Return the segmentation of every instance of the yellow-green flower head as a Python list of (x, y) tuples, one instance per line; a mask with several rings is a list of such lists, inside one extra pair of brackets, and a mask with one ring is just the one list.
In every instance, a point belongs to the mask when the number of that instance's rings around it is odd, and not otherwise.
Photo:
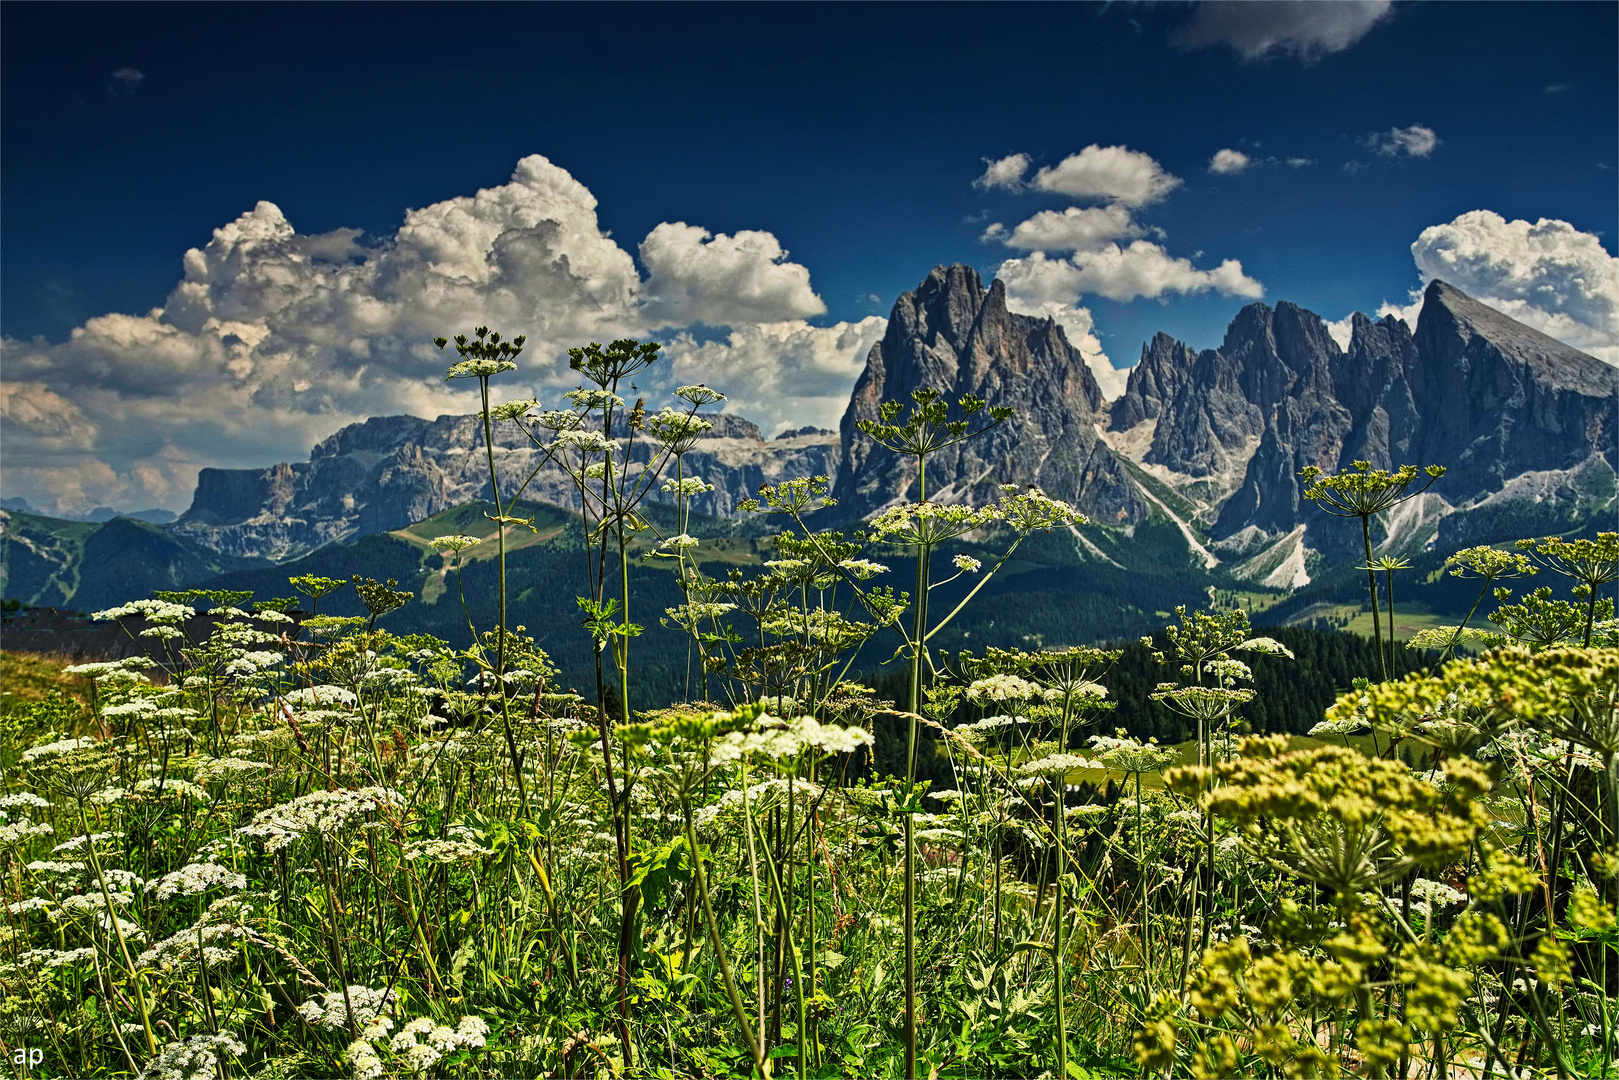
[(1527, 556), (1499, 550), (1486, 545), (1464, 549), (1449, 557), (1446, 562), (1452, 576), (1461, 577), (1477, 577), (1489, 581), (1505, 578), (1513, 578), (1532, 575), (1539, 571)]
[(537, 407), (538, 403), (533, 399), (519, 399), (494, 406), (491, 410), (491, 419), (498, 421), (512, 421), (526, 417), (531, 410)]
[(708, 419), (666, 408), (646, 421), (647, 429), (655, 439), (675, 454), (683, 454), (689, 451), (695, 443), (712, 429), (712, 424)]
[(453, 534), (433, 538), (429, 543), (433, 548), (441, 553), (458, 553), (482, 542), (480, 538), (461, 534)]
[(725, 401), (727, 396), (702, 384), (680, 386), (674, 391), (675, 395), (695, 406), (700, 406)]
[[(1372, 468), (1369, 461), (1352, 462), (1352, 470), (1332, 477), (1313, 465), (1305, 468), (1300, 474), (1307, 485), (1303, 493), (1305, 498), (1315, 502), (1326, 512), (1339, 516), (1369, 517), (1421, 492), (1446, 472), (1442, 466), (1430, 466), (1420, 472), (1413, 465), (1404, 465), (1394, 472)], [(1429, 480), (1415, 491), (1409, 489), (1424, 473)]]
[(1542, 566), (1574, 579), (1586, 586), (1597, 586), (1619, 579), (1619, 532), (1600, 532), (1595, 540), (1583, 539), (1568, 541), (1555, 537), (1519, 541), (1516, 546), (1529, 552)]
[(567, 392), (562, 395), (577, 409), (588, 411), (594, 409), (602, 409), (622, 407), (625, 403), (624, 399), (606, 390), (578, 388)]

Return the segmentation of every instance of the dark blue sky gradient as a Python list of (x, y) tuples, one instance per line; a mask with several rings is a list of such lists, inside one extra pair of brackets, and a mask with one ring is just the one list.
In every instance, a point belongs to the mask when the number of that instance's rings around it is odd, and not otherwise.
[[(275, 202), (302, 233), (352, 226), (386, 237), (411, 208), (505, 182), (519, 157), (538, 152), (571, 172), (597, 196), (602, 223), (629, 252), (658, 222), (682, 220), (719, 232), (767, 229), (809, 270), (832, 320), (882, 313), (936, 263), (966, 260), (989, 274), (1011, 251), (977, 242), (985, 219), (1014, 224), (1065, 199), (973, 191), (984, 158), (1025, 150), (1050, 165), (1094, 142), (1147, 151), (1186, 184), (1139, 217), (1167, 231), (1166, 248), (1207, 268), (1231, 257), (1267, 286), (1267, 300), (1291, 299), (1330, 318), (1398, 299), (1418, 282), (1408, 247), (1422, 229), (1479, 208), (1515, 218), (1561, 217), (1614, 249), (1619, 128), (1619, 7), (1614, 4), (1409, 4), (1351, 48), (1307, 66), (1288, 58), (1246, 64), (1222, 47), (1178, 52), (1166, 38), (1190, 13), (1183, 5), (745, 5), (7, 4), (0, 8), (0, 326), (8, 337), (60, 339), (90, 315), (158, 306), (179, 278), (181, 255), (263, 198)], [(1213, 346), (1242, 300), (1206, 296), (1120, 304), (1086, 296), (1109, 355), (1126, 366), (1155, 329)], [(1389, 160), (1360, 145), (1367, 133), (1416, 123), (1433, 128), (1443, 141), (1430, 158)], [(1317, 162), (1211, 177), (1206, 163), (1220, 147)], [(109, 77), (126, 66), (147, 76), (132, 93)]]

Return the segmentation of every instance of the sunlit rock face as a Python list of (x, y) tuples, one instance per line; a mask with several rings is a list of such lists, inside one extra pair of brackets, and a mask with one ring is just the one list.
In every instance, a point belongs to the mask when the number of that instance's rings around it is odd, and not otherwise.
[[(263, 470), (203, 469), (192, 506), (171, 528), (206, 547), (236, 555), (287, 558), (344, 538), (399, 528), (470, 500), (490, 498), (488, 459), (479, 415), (426, 419), (404, 416), (380, 417), (343, 428), (314, 448), (308, 462), (282, 463)], [(711, 416), (714, 427), (685, 458), (686, 475), (714, 484), (714, 490), (693, 500), (695, 510), (716, 516), (734, 516), (738, 501), (756, 492), (760, 484), (794, 476), (836, 473), (840, 445), (832, 432), (806, 428), (767, 442), (757, 424), (736, 415)], [(498, 425), (495, 437), (495, 466), (506, 496), (528, 481), (523, 497), (572, 508), (579, 504), (572, 480), (561, 470), (543, 463), (544, 454), (514, 425)], [(644, 462), (658, 448), (642, 436), (629, 448), (632, 459)], [(647, 496), (655, 502), (672, 498), (656, 486)], [(545, 466), (529, 480), (536, 465)]]
[(1438, 542), (1478, 542), (1529, 534), (1541, 518), (1547, 532), (1613, 513), (1619, 370), (1473, 300), (1443, 281), (1429, 286), (1415, 334), (1402, 320), (1354, 315), (1348, 349), (1340, 349), (1319, 317), (1290, 303), (1249, 305), (1235, 317), (1220, 348), (1199, 353), (1161, 334), (1146, 347), (1123, 396), (1111, 405), (1109, 441), (1195, 503), (1220, 551), (1247, 559), (1271, 542), (1296, 543), (1300, 524), (1309, 549), (1333, 550), (1355, 540), (1303, 500), (1299, 472), (1308, 465), (1339, 473), (1361, 459), (1381, 468), (1442, 463), (1448, 473), (1423, 496), (1380, 521), (1378, 542), (1389, 549), (1417, 549)]
[[(973, 269), (959, 265), (936, 267), (916, 290), (903, 294), (895, 304), (884, 338), (873, 346), (841, 423), (842, 464), (837, 481), (838, 513), (847, 518), (865, 517), (895, 500), (916, 498), (921, 492), (916, 462), (878, 446), (858, 430), (857, 420), (877, 418), (882, 401), (910, 403), (912, 390), (926, 387), (940, 391), (952, 402), (967, 393), (1015, 411), (1012, 419), (983, 434), (928, 458), (925, 496), (932, 500), (980, 503), (994, 499), (1002, 484), (1034, 485), (1083, 509), (1090, 517), (1109, 522), (1134, 522), (1149, 506), (1097, 429), (1106, 421), (1101, 391), (1084, 359), (1053, 320), (1008, 312), (1003, 284), (997, 280), (986, 289)], [(978, 414), (974, 426), (987, 422), (987, 414)]]
[[(686, 472), (715, 485), (694, 508), (727, 517), (763, 483), (812, 474), (834, 477), (838, 505), (826, 518), (852, 522), (921, 492), (915, 461), (875, 445), (856, 424), (925, 386), (953, 401), (968, 393), (1015, 411), (1007, 423), (929, 458), (925, 494), (932, 500), (984, 503), (1004, 484), (1036, 485), (1104, 524), (1129, 527), (1153, 514), (1176, 520), (1204, 565), (1215, 558), (1270, 584), (1303, 584), (1317, 555), (1348, 555), (1359, 538), (1302, 497), (1301, 469), (1313, 465), (1335, 474), (1364, 459), (1379, 468), (1442, 463), (1449, 471), (1429, 492), (1381, 518), (1375, 540), (1387, 552), (1486, 542), (1575, 528), (1615, 516), (1619, 369), (1546, 336), (1436, 280), (1429, 288), (1415, 333), (1399, 318), (1354, 316), (1347, 348), (1340, 348), (1319, 316), (1290, 303), (1248, 305), (1234, 317), (1219, 348), (1199, 351), (1162, 333), (1147, 343), (1121, 397), (1107, 403), (1088, 365), (1054, 320), (1009, 312), (1001, 282), (985, 285), (971, 267), (939, 266), (895, 303), (884, 337), (871, 348), (838, 432), (802, 427), (768, 441), (754, 422), (725, 413), (686, 459)], [(394, 529), (489, 494), (488, 457), (478, 416), (388, 416), (345, 427), (315, 447), (308, 460), (257, 470), (203, 470), (191, 510), (167, 529), (214, 551), (234, 556), (286, 558), (347, 537)], [(542, 457), (520, 430), (504, 424), (495, 431), (495, 463), (505, 493), (517, 489)], [(572, 482), (549, 466), (530, 479), (524, 496), (567, 506), (578, 505)], [(629, 452), (642, 461), (655, 449), (640, 438)]]

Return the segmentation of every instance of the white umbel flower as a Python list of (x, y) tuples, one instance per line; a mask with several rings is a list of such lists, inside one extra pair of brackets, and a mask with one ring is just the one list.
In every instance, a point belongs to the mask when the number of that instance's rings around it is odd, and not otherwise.
[(160, 879), (147, 883), (146, 892), (155, 893), (159, 900), (179, 896), (192, 896), (217, 888), (236, 890), (245, 889), (247, 882), (245, 876), (217, 863), (191, 863), (181, 869), (167, 874)]

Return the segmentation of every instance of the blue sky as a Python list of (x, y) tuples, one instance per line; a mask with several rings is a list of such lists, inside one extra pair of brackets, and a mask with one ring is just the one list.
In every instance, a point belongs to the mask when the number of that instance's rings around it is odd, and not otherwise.
[[(773, 5), (6, 5), (0, 48), (0, 311), (9, 391), (3, 491), (62, 508), (186, 506), (197, 467), (302, 458), (311, 440), (369, 412), (454, 408), (413, 341), (429, 327), (365, 307), (407, 304), (404, 233), (405, 213), (508, 188), (520, 159), (543, 157), (521, 191), (529, 209), (499, 219), (551, 262), (567, 255), (576, 280), (547, 277), (530, 255), (502, 267), (512, 288), (579, 292), (585, 308), (524, 307), (484, 281), (435, 318), (534, 320), (542, 353), (601, 330), (659, 332), (684, 376), (708, 364), (735, 384), (734, 405), (770, 425), (834, 420), (882, 315), (935, 264), (962, 261), (1020, 282), (1023, 309), (1056, 315), (1088, 351), (1125, 368), (1155, 330), (1212, 347), (1242, 303), (1290, 299), (1331, 319), (1399, 304), (1435, 270), (1581, 347), (1619, 362), (1619, 276), (1613, 269), (1619, 129), (1619, 7), (1612, 4), (1365, 4)], [(279, 209), (228, 242), (209, 239), (264, 201)], [(264, 307), (278, 272), (298, 277), (296, 305)], [(1021, 155), (1020, 183), (984, 184), (987, 164)], [(498, 249), (497, 231), (473, 229), (489, 249), (461, 251), (474, 267)], [(556, 378), (540, 371), (512, 393), (553, 391)], [(550, 197), (566, 201), (553, 234), (541, 228)], [(1051, 237), (1069, 225), (1086, 235), (1077, 252)], [(341, 265), (382, 267), (334, 285)], [(766, 352), (777, 377), (749, 387)], [(184, 272), (202, 284), (187, 298), (175, 292)]]

